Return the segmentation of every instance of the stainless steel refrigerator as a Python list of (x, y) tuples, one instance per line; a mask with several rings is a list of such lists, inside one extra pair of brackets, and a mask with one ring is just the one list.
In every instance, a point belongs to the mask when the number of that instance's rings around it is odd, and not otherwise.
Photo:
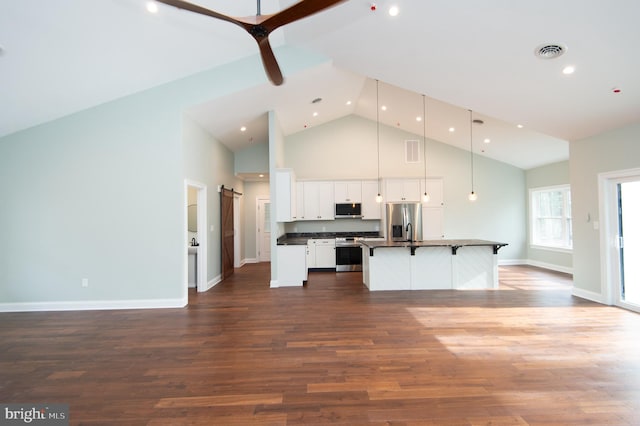
[(387, 239), (394, 241), (422, 241), (422, 207), (420, 203), (387, 203), (386, 208)]

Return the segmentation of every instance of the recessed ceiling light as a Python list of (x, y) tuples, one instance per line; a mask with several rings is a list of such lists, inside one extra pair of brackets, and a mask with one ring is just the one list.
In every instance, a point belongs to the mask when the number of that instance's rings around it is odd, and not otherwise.
[(422, 117), (418, 116), (416, 117), (416, 121), (421, 122), (422, 121)]
[(453, 127), (451, 127), (447, 130), (452, 133), (455, 132), (455, 128)]
[(351, 102), (350, 100), (346, 102), (347, 107), (348, 106), (352, 104), (352, 100)]
[(382, 111), (386, 111), (387, 109), (388, 108), (384, 105), (382, 105), (381, 108)]
[(259, 174), (259, 177), (262, 178), (264, 177), (264, 174)]
[(156, 2), (157, 1), (148, 1), (146, 4), (146, 8), (148, 12), (155, 14), (158, 13), (158, 6)]
[(573, 74), (575, 71), (575, 67), (570, 65), (568, 66), (566, 66), (562, 71), (563, 74), (568, 75)]
[(318, 112), (313, 112), (313, 116), (316, 117), (318, 116)]
[(248, 129), (244, 126), (242, 126), (240, 129), (241, 132), (244, 132)]
[(492, 141), (488, 138), (485, 138), (484, 141), (485, 144), (487, 144), (491, 142)]
[(524, 126), (521, 124), (517, 124), (517, 128), (522, 129)]
[(388, 11), (389, 15), (393, 17), (397, 16), (399, 14), (399, 10), (398, 6), (394, 5), (390, 7)]

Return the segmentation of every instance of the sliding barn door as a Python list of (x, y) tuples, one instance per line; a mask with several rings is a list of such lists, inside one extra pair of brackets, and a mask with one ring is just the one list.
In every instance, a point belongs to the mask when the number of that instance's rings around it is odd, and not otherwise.
[(234, 194), (233, 190), (222, 188), (221, 193), (221, 247), (222, 279), (225, 279), (232, 275), (234, 271), (234, 198)]

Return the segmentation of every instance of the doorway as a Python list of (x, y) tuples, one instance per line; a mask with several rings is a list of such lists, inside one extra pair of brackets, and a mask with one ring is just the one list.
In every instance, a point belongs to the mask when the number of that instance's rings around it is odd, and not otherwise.
[(269, 198), (257, 198), (256, 203), (256, 217), (257, 221), (256, 226), (257, 235), (256, 240), (257, 258), (258, 262), (269, 262), (271, 258), (271, 222), (270, 215), (271, 211)]
[[(197, 292), (202, 292), (207, 290), (207, 231), (207, 186), (199, 182), (189, 180), (185, 180), (185, 186), (184, 190), (185, 196), (185, 238), (184, 245), (185, 249), (184, 260), (184, 271), (185, 291), (187, 291), (189, 286), (189, 256), (195, 254), (195, 282)], [(195, 193), (194, 197), (190, 199), (189, 193)], [(197, 246), (191, 246), (195, 239)]]
[(606, 256), (604, 264), (604, 276), (609, 303), (640, 313), (640, 266), (637, 261), (640, 257), (640, 169), (631, 170), (600, 174), (600, 186), (603, 193), (601, 197), (601, 208), (605, 208), (602, 217), (606, 220), (601, 235), (604, 252)]

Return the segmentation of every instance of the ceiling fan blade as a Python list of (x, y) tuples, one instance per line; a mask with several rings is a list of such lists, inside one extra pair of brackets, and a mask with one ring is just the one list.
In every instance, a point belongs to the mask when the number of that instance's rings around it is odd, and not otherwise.
[(244, 28), (246, 24), (233, 17), (228, 16), (211, 10), (195, 4), (186, 1), (180, 0), (156, 0), (156, 1), (181, 9), (186, 10), (200, 14), (236, 24)]
[(283, 25), (299, 20), (319, 12), (348, 0), (302, 0), (290, 7), (268, 17), (261, 24), (269, 33)]
[(269, 79), (273, 84), (277, 86), (281, 85), (284, 81), (282, 73), (274, 54), (267, 37), (257, 40), (260, 51), (261, 57), (265, 71)]

